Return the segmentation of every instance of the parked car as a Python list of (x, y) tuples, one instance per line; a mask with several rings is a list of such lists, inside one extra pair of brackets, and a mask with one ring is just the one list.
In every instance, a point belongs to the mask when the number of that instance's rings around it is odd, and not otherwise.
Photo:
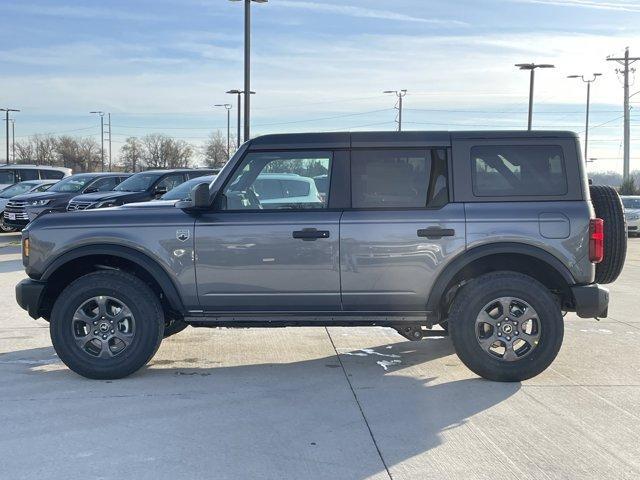
[[(120, 378), (135, 372), (152, 358), (163, 338), (186, 327), (387, 326), (413, 341), (427, 336), (449, 334), (460, 360), (477, 374), (495, 381), (519, 381), (538, 375), (553, 362), (563, 341), (563, 312), (570, 311), (583, 318), (606, 317), (609, 297), (603, 285), (614, 281), (623, 268), (627, 243), (622, 204), (614, 188), (588, 185), (577, 134), (557, 131), (484, 131), (480, 132), (377, 132), (271, 135), (251, 139), (240, 148), (211, 185), (199, 184), (193, 189), (190, 201), (147, 203), (85, 212), (81, 215), (43, 215), (22, 232), (22, 257), (28, 278), (16, 286), (17, 303), (33, 317), (49, 320), (52, 343), (60, 359), (75, 372), (90, 378)], [(327, 197), (316, 202), (298, 194), (271, 204), (257, 193), (265, 172), (291, 179), (328, 175), (330, 188)], [(154, 185), (154, 179), (139, 184)]]
[(216, 175), (206, 175), (204, 176), (198, 177), (188, 180), (169, 191), (160, 197), (158, 201), (170, 201), (191, 200), (191, 192), (194, 186), (204, 183), (210, 184), (216, 177)]
[(144, 202), (159, 198), (187, 180), (214, 173), (211, 169), (175, 169), (173, 170), (151, 170), (134, 174), (111, 191), (79, 195), (69, 201), (68, 210), (73, 211), (111, 207), (136, 202)]
[(2, 189), (19, 182), (35, 180), (58, 180), (71, 175), (72, 171), (70, 168), (42, 166), (43, 165), (10, 164), (12, 165), (4, 165), (0, 166), (0, 189)]
[(4, 223), (4, 209), (10, 199), (18, 195), (35, 192), (43, 192), (49, 189), (53, 184), (57, 183), (57, 180), (34, 180), (32, 181), (25, 181), (7, 187), (0, 191), (0, 231), (6, 233), (15, 231), (15, 228), (9, 226)]
[(46, 192), (30, 193), (13, 197), (7, 204), (4, 211), (4, 223), (13, 228), (21, 229), (44, 212), (65, 212), (70, 199), (82, 192), (100, 192), (109, 191), (130, 175), (123, 173), (84, 173), (70, 176), (58, 182)]
[(627, 224), (627, 229), (629, 236), (637, 236), (640, 232), (640, 196), (623, 196), (621, 197), (624, 208), (625, 216)]
[(297, 208), (301, 208), (305, 205), (310, 204), (321, 204), (323, 203), (313, 178), (306, 177), (293, 173), (261, 173), (257, 178), (252, 187), (261, 205), (276, 208), (293, 208), (292, 204)]

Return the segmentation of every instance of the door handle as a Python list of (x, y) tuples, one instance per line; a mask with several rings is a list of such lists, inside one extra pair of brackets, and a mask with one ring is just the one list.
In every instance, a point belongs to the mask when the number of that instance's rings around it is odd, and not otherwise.
[(330, 232), (326, 230), (318, 230), (315, 228), (307, 228), (297, 231), (293, 231), (292, 235), (294, 239), (300, 239), (304, 241), (314, 241), (318, 239), (326, 238), (330, 238)]
[(438, 239), (444, 237), (449, 237), (455, 235), (455, 230), (446, 228), (434, 227), (429, 227), (424, 229), (419, 229), (417, 232), (418, 237), (423, 237), (431, 239)]

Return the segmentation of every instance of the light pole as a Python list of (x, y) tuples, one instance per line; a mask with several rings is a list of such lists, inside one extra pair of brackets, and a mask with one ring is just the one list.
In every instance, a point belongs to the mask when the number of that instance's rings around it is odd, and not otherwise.
[(101, 171), (104, 171), (104, 112), (100, 111), (91, 111), (90, 114), (96, 114), (100, 116), (101, 134)]
[(230, 158), (230, 112), (232, 108), (232, 104), (216, 104), (215, 107), (223, 107), (226, 109), (227, 113), (227, 157)]
[(590, 95), (591, 85), (598, 77), (602, 75), (601, 73), (593, 73), (590, 80), (585, 79), (584, 75), (571, 75), (566, 78), (580, 78), (583, 82), (587, 84), (586, 114), (585, 137), (584, 154), (584, 158), (586, 162), (588, 158), (588, 143), (589, 125), (590, 103)]
[(6, 164), (9, 164), (9, 116), (10, 112), (19, 112), (21, 111), (17, 109), (7, 108), (0, 108), (0, 111), (4, 111), (6, 115), (6, 119), (5, 117), (6, 123)]
[(530, 63), (528, 64), (516, 64), (515, 66), (522, 70), (529, 70), (530, 72), (529, 104), (528, 119), (528, 130), (530, 131), (532, 128), (533, 98), (534, 90), (535, 70), (539, 68), (546, 69), (551, 68), (555, 68), (555, 66), (551, 64), (540, 64)]
[(382, 93), (389, 94), (395, 94), (398, 98), (398, 104), (397, 108), (399, 113), (398, 116), (398, 132), (402, 132), (402, 116), (403, 102), (403, 98), (407, 93), (407, 89), (403, 89), (398, 91), (394, 90), (387, 90)]
[[(239, 148), (241, 144), (242, 137), (241, 132), (241, 95), (245, 92), (238, 89), (234, 89), (226, 92), (228, 94), (233, 94), (237, 95), (237, 148)], [(252, 90), (250, 93), (252, 95), (256, 93)]]
[(250, 57), (251, 23), (251, 2), (262, 3), (267, 3), (268, 0), (229, 0), (232, 1), (244, 1), (245, 7), (244, 14), (244, 140), (246, 141), (250, 139), (250, 94), (251, 90), (250, 83)]

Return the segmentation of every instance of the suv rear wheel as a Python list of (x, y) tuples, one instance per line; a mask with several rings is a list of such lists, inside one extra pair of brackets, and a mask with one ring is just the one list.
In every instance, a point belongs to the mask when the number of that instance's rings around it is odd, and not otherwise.
[(487, 379), (497, 381), (521, 381), (539, 374), (551, 364), (557, 355), (563, 340), (563, 320), (559, 305), (549, 290), (533, 278), (514, 272), (496, 272), (480, 276), (464, 286), (454, 300), (449, 317), (450, 334), (457, 354), (463, 363), (475, 373)]
[(124, 377), (136, 371), (147, 363), (156, 352), (163, 337), (164, 317), (160, 302), (148, 286), (135, 276), (117, 271), (99, 271), (83, 276), (67, 286), (55, 302), (50, 319), (50, 331), (53, 345), (59, 357), (71, 370), (85, 377), (96, 379), (112, 379)]

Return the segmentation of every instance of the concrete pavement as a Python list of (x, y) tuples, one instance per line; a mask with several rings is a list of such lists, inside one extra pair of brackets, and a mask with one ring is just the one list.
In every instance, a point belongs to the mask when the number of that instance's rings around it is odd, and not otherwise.
[(612, 287), (611, 317), (600, 322), (567, 316), (565, 343), (556, 362), (544, 374), (520, 384), (498, 384), (478, 379), (458, 361), (447, 338), (408, 342), (388, 328), (189, 329), (165, 341), (149, 367), (126, 379), (115, 381), (89, 381), (72, 373), (57, 359), (49, 340), (47, 322), (31, 320), (14, 302), (13, 287), (23, 276), (17, 235), (2, 235), (0, 243), (0, 478), (15, 479), (103, 478), (160, 479), (565, 479), (638, 478), (640, 471), (640, 300), (637, 293), (640, 282), (640, 239), (630, 239), (629, 257), (622, 276)]

